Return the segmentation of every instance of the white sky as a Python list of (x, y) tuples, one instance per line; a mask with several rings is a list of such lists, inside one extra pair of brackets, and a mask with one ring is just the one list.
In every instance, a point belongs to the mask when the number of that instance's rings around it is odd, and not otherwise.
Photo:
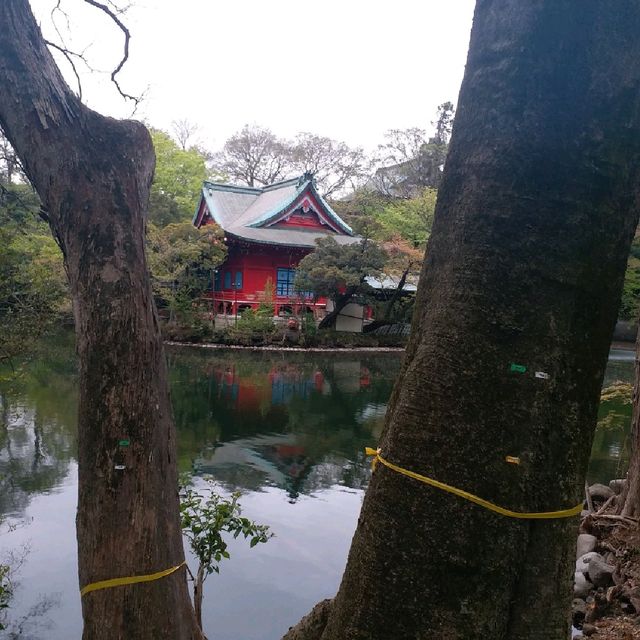
[[(133, 6), (123, 19), (132, 32), (130, 59), (119, 77), (126, 93), (146, 94), (136, 116), (154, 126), (170, 130), (172, 120), (187, 119), (200, 127), (200, 142), (214, 150), (246, 123), (266, 126), (279, 136), (292, 137), (299, 131), (310, 131), (373, 150), (388, 129), (416, 126), (430, 130), (438, 103), (456, 100), (465, 65), (474, 0), (325, 0), (310, 2), (296, 0), (131, 0)], [(61, 6), (70, 17), (70, 32), (62, 14), (55, 19), (68, 44), (78, 51), (90, 45), (86, 55), (93, 67), (108, 72), (118, 63), (122, 50), (122, 35), (105, 15), (80, 0), (62, 0)], [(117, 94), (106, 73), (83, 73), (84, 100), (95, 110), (117, 117), (129, 117), (132, 107)], [(46, 38), (59, 42), (49, 16), (56, 0), (30, 0)], [(62, 63), (66, 78), (74, 86), (70, 70)]]

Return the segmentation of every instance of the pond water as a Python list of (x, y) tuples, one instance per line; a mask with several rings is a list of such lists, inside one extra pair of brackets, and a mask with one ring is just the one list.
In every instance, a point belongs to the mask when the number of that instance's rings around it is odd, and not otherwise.
[[(230, 544), (231, 559), (205, 582), (204, 624), (209, 636), (218, 640), (276, 640), (319, 600), (336, 593), (370, 471), (362, 450), (378, 440), (390, 391), (401, 366), (399, 354), (335, 354), (222, 351), (172, 347), (168, 353), (173, 405), (178, 428), (179, 466), (198, 485), (206, 475), (214, 477), (223, 493), (242, 490), (243, 514), (272, 528), (275, 538), (253, 549), (238, 541)], [(21, 638), (67, 640), (81, 636), (74, 521), (77, 491), (75, 370), (71, 337), (47, 341), (40, 354), (13, 380), (0, 381), (0, 520), (4, 519), (0, 541), (0, 561), (12, 552), (14, 566), (23, 557), (9, 619), (23, 628)], [(602, 405), (589, 479), (605, 481), (619, 474), (627, 457), (630, 405), (616, 396)], [(630, 382), (633, 375), (633, 352), (612, 352), (605, 385), (618, 380)]]

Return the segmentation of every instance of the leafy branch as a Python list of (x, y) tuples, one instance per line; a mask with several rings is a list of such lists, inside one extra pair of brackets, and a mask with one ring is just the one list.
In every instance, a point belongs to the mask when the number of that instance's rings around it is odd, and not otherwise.
[(194, 583), (194, 604), (197, 621), (202, 629), (202, 604), (204, 580), (212, 573), (219, 573), (220, 563), (223, 559), (229, 559), (228, 544), (222, 534), (231, 534), (235, 540), (241, 536), (248, 540), (251, 548), (260, 543), (265, 543), (273, 536), (267, 525), (259, 525), (247, 518), (241, 516), (240, 493), (235, 491), (228, 500), (215, 492), (213, 479), (208, 479), (209, 486), (204, 493), (200, 493), (190, 486), (183, 487), (180, 493), (181, 522), (183, 533), (189, 541), (191, 549), (198, 559), (199, 563), (195, 576), (188, 570)]

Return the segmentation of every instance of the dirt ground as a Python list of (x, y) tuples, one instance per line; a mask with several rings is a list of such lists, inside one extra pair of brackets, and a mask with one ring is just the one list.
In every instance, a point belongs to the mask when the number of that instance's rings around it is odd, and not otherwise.
[(637, 523), (632, 523), (588, 516), (582, 524), (581, 530), (598, 536), (597, 551), (606, 557), (608, 562), (617, 566), (613, 577), (614, 585), (605, 590), (599, 588), (588, 608), (585, 621), (584, 636), (600, 640), (640, 640), (640, 528)]
[(588, 637), (594, 638), (594, 640), (635, 640), (640, 639), (640, 627), (637, 621), (626, 617), (611, 619), (604, 619), (600, 621), (595, 625), (597, 629), (596, 633)]

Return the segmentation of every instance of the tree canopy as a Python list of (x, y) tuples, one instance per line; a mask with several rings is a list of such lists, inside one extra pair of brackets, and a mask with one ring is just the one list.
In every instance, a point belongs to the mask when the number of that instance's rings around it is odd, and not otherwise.
[(445, 102), (438, 106), (436, 119), (433, 123), (435, 130), (433, 135), (429, 136), (426, 130), (417, 127), (389, 130), (385, 135), (386, 141), (378, 147), (375, 163), (378, 167), (371, 180), (371, 185), (379, 192), (392, 197), (401, 198), (411, 198), (425, 188), (438, 188), (441, 181), (453, 124), (454, 108), (452, 102)]
[(218, 167), (228, 175), (231, 181), (240, 182), (252, 187), (276, 182), (286, 176), (289, 162), (288, 151), (286, 144), (280, 140), (268, 129), (256, 125), (252, 126), (245, 125), (242, 130), (231, 136), (225, 143), (221, 151), (214, 155), (214, 161)]
[(352, 244), (344, 245), (338, 244), (333, 237), (329, 236), (317, 240), (315, 250), (300, 261), (296, 274), (294, 285), (298, 292), (312, 292), (315, 297), (328, 297), (333, 303), (333, 309), (320, 323), (320, 329), (334, 326), (339, 313), (357, 294), (370, 290), (366, 282), (366, 277), (380, 275), (386, 260), (386, 253), (377, 244), (366, 238)]
[(40, 202), (30, 186), (25, 184), (4, 184), (0, 181), (0, 324), (0, 360), (11, 359), (29, 349), (33, 341), (49, 327), (67, 298), (67, 289), (61, 251), (52, 237), (46, 224), (39, 217)]
[(189, 315), (195, 302), (212, 286), (212, 271), (224, 261), (227, 253), (222, 231), (217, 225), (207, 225), (197, 229), (190, 222), (170, 223), (162, 228), (150, 225), (148, 230), (147, 245), (147, 255), (152, 276), (154, 293), (172, 309), (184, 315)]
[(257, 125), (245, 125), (242, 130), (231, 136), (225, 143), (221, 151), (212, 155), (213, 165), (233, 181), (253, 186), (267, 185), (289, 177), (293, 177), (308, 172), (313, 173), (321, 193), (327, 197), (353, 187), (366, 176), (368, 161), (362, 148), (350, 146), (343, 142), (308, 132), (299, 133), (294, 140), (281, 139), (268, 129)]
[(160, 227), (172, 223), (186, 222), (191, 219), (198, 202), (203, 182), (208, 176), (204, 155), (195, 146), (188, 149), (181, 148), (166, 132), (155, 129), (150, 130), (156, 157), (156, 165), (149, 203), (149, 220)]
[(384, 251), (376, 244), (366, 239), (347, 245), (339, 245), (333, 237), (329, 236), (318, 240), (316, 249), (301, 261), (296, 274), (295, 287), (297, 291), (313, 291), (316, 296), (327, 297), (334, 300), (345, 290), (353, 290), (351, 296), (365, 289), (365, 280), (367, 276), (379, 274), (384, 265), (386, 258)]
[(620, 319), (637, 322), (640, 314), (640, 236), (637, 230), (635, 237), (632, 243), (626, 271), (619, 314)]

